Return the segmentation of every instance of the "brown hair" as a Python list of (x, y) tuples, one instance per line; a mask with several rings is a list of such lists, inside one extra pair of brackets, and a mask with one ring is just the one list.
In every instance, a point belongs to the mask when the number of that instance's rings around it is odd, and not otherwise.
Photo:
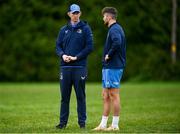
[(118, 12), (116, 8), (112, 7), (104, 7), (102, 10), (102, 14), (103, 16), (106, 12), (107, 13), (111, 14), (113, 19), (116, 19), (118, 14)]

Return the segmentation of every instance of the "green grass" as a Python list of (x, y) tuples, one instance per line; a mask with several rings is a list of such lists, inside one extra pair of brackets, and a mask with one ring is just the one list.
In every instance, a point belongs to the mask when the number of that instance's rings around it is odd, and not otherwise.
[[(66, 133), (96, 133), (90, 130), (95, 127), (99, 124), (101, 118), (102, 110), (101, 84), (87, 84), (87, 88), (86, 92), (87, 98), (87, 113), (88, 117), (87, 122), (87, 128), (84, 130), (80, 130), (77, 123), (76, 100), (74, 90), (73, 90), (71, 98), (70, 115), (68, 125), (65, 130), (59, 130), (55, 129), (55, 125), (57, 125), (59, 120), (59, 106), (60, 100), (59, 85), (58, 83), (48, 84), (26, 84), (0, 83), (0, 133), (9, 132), (29, 132), (27, 133), (36, 132), (46, 132), (51, 133), (55, 132)], [(122, 106), (121, 114), (120, 119), (120, 132), (137, 132), (180, 132), (180, 83), (144, 83), (138, 84), (128, 83), (123, 83), (122, 88), (120, 93)], [(110, 116), (108, 123), (109, 125), (112, 119)]]

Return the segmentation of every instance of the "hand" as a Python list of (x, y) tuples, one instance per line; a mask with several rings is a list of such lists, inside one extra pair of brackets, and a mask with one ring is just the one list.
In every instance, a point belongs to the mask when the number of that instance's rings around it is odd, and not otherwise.
[(66, 61), (67, 63), (71, 61), (70, 60), (69, 56), (64, 54), (62, 57), (65, 63)]
[(73, 61), (77, 60), (77, 57), (69, 56), (69, 58), (72, 62)]
[(110, 58), (107, 54), (105, 57), (105, 61), (109, 60)]

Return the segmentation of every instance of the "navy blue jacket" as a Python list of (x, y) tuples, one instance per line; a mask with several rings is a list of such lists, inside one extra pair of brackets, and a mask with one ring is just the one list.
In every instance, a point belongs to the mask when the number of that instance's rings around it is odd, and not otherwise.
[[(125, 36), (124, 32), (122, 28), (119, 24), (115, 23), (109, 27), (108, 33), (104, 47), (103, 60), (102, 58), (103, 68), (112, 69), (123, 69), (125, 67), (126, 61), (126, 43)], [(105, 60), (105, 55), (109, 55), (110, 59), (106, 61)]]
[[(77, 27), (71, 27), (73, 26), (69, 23), (61, 28), (58, 36), (56, 42), (56, 53), (61, 59), (61, 66), (86, 66), (87, 62), (87, 57), (93, 49), (93, 37), (92, 32), (89, 26), (86, 22), (82, 21), (81, 21), (75, 26)], [(72, 61), (68, 63), (64, 62), (62, 58), (62, 55), (64, 54), (77, 57), (77, 59), (76, 61)]]

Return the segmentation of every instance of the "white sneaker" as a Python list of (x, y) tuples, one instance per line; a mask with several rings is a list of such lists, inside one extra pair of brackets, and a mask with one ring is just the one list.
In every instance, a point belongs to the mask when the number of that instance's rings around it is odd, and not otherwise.
[(111, 124), (111, 126), (105, 129), (105, 131), (119, 131), (119, 127), (113, 127)]
[(91, 130), (96, 131), (103, 131), (107, 129), (106, 127), (102, 127), (100, 124), (99, 126)]

